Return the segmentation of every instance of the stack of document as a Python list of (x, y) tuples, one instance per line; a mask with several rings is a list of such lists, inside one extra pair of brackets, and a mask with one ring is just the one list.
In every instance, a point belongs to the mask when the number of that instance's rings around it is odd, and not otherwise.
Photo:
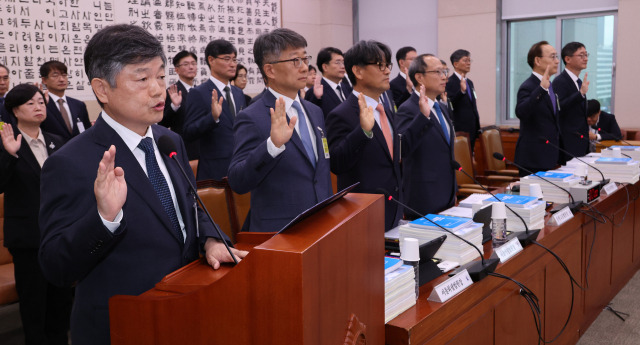
[[(447, 238), (438, 251), (434, 256), (443, 260), (453, 261), (462, 264), (472, 261), (479, 257), (478, 251), (465, 242), (454, 236), (450, 235), (442, 229), (423, 218), (421, 218), (399, 227), (400, 243), (403, 243), (403, 238), (416, 238), (421, 245), (447, 233)], [(428, 214), (426, 217), (437, 224), (452, 232), (470, 242), (481, 252), (483, 252), (482, 239), (482, 230), (483, 224), (475, 223), (469, 218), (454, 217), (443, 215)]]
[[(526, 231), (527, 229), (520, 218), (514, 214), (515, 211), (524, 221), (529, 230), (538, 229), (542, 229), (544, 226), (544, 219), (546, 204), (546, 202), (530, 196), (503, 194), (496, 194), (496, 198), (505, 203), (513, 212), (507, 209), (507, 230), (514, 231)], [(497, 201), (496, 199), (490, 196), (490, 197), (482, 201), (482, 205), (473, 205), (473, 213), (477, 212), (482, 206), (490, 204)]]
[[(631, 158), (625, 157), (621, 158), (607, 157), (601, 157), (595, 160), (594, 165), (601, 170), (605, 177), (606, 178), (619, 183), (634, 183), (638, 181), (640, 176), (640, 162)], [(596, 181), (601, 180), (600, 174), (593, 169), (589, 169), (588, 179)]]
[(414, 267), (407, 265), (403, 265), (400, 259), (385, 257), (385, 324), (412, 306), (416, 304), (415, 281)]
[(618, 148), (616, 149), (620, 149), (621, 153), (630, 157), (634, 160), (636, 161), (640, 161), (640, 146), (627, 146), (615, 145), (617, 146), (612, 146), (604, 150), (602, 150), (602, 157), (612, 157), (613, 155), (613, 149)]
[[(550, 172), (538, 172), (535, 174), (523, 177), (520, 181), (521, 186), (520, 191), (520, 195), (529, 195), (529, 184), (540, 184), (543, 194), (544, 200), (559, 203), (566, 203), (570, 202), (570, 197), (567, 191), (569, 191), (571, 186), (579, 183), (579, 178), (571, 173), (567, 173), (548, 171)], [(546, 179), (565, 189), (565, 191), (539, 178), (538, 176)]]

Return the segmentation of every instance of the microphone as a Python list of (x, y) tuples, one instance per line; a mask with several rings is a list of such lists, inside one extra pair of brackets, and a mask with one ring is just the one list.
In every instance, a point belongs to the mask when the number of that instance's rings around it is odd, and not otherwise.
[[(199, 196), (196, 189), (191, 182), (179, 161), (177, 161), (177, 149), (174, 142), (167, 136), (161, 136), (158, 140), (157, 144), (160, 152), (166, 155), (174, 160), (182, 173), (190, 188), (192, 193), (197, 199), (208, 218), (213, 225), (221, 241), (225, 246), (231, 257), (237, 266), (238, 262), (235, 256), (231, 251), (230, 247), (224, 239), (225, 237), (222, 232), (218, 225), (214, 222), (212, 217), (205, 206), (203, 202)], [(196, 218), (196, 222), (198, 221)]]
[[(566, 150), (562, 149), (562, 148), (555, 144), (550, 142), (548, 139), (543, 136), (538, 137), (546, 142), (545, 143), (545, 144), (549, 144), (553, 147), (570, 156), (585, 164), (599, 172), (602, 178), (601, 183), (600, 181), (600, 186), (607, 185), (605, 184), (609, 183), (609, 179), (606, 179), (601, 171), (593, 165), (588, 163), (574, 155)], [(581, 138), (584, 138), (584, 136), (577, 132), (575, 133), (581, 136)]]
[(622, 136), (619, 137), (612, 134), (603, 130), (599, 127), (597, 129), (598, 132), (601, 132), (612, 137), (615, 141), (620, 141), (625, 143), (630, 146), (635, 146), (623, 139), (622, 140)]
[[(516, 235), (523, 248), (537, 239), (540, 230), (532, 230), (530, 231), (526, 223), (522, 217), (512, 209), (505, 203), (505, 207), (520, 219), (525, 228), (525, 233), (520, 232)], [(453, 160), (451, 162), (451, 166), (454, 170), (458, 170), (470, 178), (485, 191), (498, 201), (501, 202), (503, 201), (498, 198), (492, 192), (487, 189), (481, 184), (471, 175), (462, 169), (461, 165), (457, 161)]]
[(564, 191), (569, 195), (570, 201), (569, 206), (572, 211), (578, 210), (582, 205), (582, 201), (576, 202), (572, 195), (569, 191), (553, 182), (547, 179), (537, 175), (533, 172), (519, 165), (514, 162), (508, 160), (501, 154), (497, 152), (493, 152), (493, 156), (495, 159), (504, 161), (510, 164), (512, 164), (521, 169), (538, 178)]
[(388, 199), (409, 210), (413, 213), (422, 218), (423, 218), (446, 232), (461, 240), (475, 249), (479, 253), (481, 261), (473, 261), (461, 266), (458, 270), (458, 272), (466, 268), (473, 282), (480, 281), (490, 273), (493, 273), (499, 262), (499, 258), (493, 258), (485, 259), (480, 249), (473, 244), (449, 230), (432, 221), (426, 217), (395, 198), (386, 190), (383, 188), (377, 188), (376, 192), (385, 195)]

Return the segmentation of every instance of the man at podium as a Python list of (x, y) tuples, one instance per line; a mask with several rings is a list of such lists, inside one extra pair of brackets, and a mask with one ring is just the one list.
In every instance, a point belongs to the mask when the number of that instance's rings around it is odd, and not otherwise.
[[(85, 69), (94, 93), (103, 109), (94, 126), (69, 142), (47, 160), (42, 169), (40, 223), (42, 237), (39, 259), (45, 277), (55, 285), (66, 286), (77, 283), (71, 321), (72, 344), (110, 344), (108, 301), (113, 295), (138, 295), (150, 289), (167, 274), (198, 258), (201, 247), (205, 247), (207, 260), (214, 267), (233, 260), (221, 241), (214, 231), (214, 226), (195, 205), (187, 181), (179, 170), (178, 163), (191, 175), (188, 179), (195, 185), (183, 142), (177, 134), (155, 124), (162, 120), (165, 101), (165, 58), (161, 44), (154, 36), (138, 26), (121, 24), (106, 27), (95, 34), (89, 42), (84, 55)], [(178, 149), (177, 161), (159, 152), (157, 142), (163, 136), (168, 137)], [(247, 253), (231, 249), (239, 259)]]

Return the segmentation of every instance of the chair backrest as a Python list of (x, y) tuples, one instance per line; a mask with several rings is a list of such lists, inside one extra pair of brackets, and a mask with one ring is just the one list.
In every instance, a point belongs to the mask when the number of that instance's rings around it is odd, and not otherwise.
[[(456, 132), (456, 136), (454, 142), (454, 153), (455, 159), (461, 166), (464, 171), (471, 175), (475, 175), (473, 167), (473, 163), (471, 154), (470, 141), (468, 133), (462, 132)], [(459, 171), (456, 171), (456, 177), (458, 185), (467, 184), (472, 184), (475, 182), (463, 173)]]
[(232, 192), (232, 206), (235, 217), (236, 224), (238, 231), (240, 231), (246, 219), (250, 209), (250, 203), (251, 193), (239, 194), (235, 192)]
[(4, 227), (3, 229), (4, 223), (4, 194), (0, 194), (0, 265), (8, 264), (12, 262), (12, 257), (8, 250), (4, 245)]
[(211, 215), (213, 219), (220, 228), (235, 243), (235, 237), (237, 232), (237, 228), (233, 226), (233, 217), (229, 205), (231, 202), (230, 189), (226, 180), (223, 181), (209, 180), (198, 181), (198, 194), (202, 200), (206, 208)]
[(197, 171), (199, 160), (190, 160), (189, 162), (194, 175), (195, 176), (197, 176)]
[(500, 131), (498, 127), (494, 126), (490, 126), (482, 128), (480, 138), (487, 169), (497, 171), (506, 169), (506, 164), (502, 161), (493, 158), (493, 153), (498, 152), (504, 154), (501, 138)]

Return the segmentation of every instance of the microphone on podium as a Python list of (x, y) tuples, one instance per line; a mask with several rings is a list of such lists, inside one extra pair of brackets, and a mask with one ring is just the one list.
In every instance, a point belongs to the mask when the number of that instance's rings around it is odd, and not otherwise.
[(473, 244), (449, 230), (432, 221), (425, 216), (395, 198), (386, 190), (382, 188), (377, 188), (376, 192), (383, 194), (390, 200), (405, 208), (421, 218), (423, 218), (434, 225), (464, 242), (475, 249), (480, 255), (480, 261), (473, 261), (461, 266), (458, 270), (458, 272), (466, 268), (473, 282), (480, 281), (495, 270), (499, 262), (499, 258), (491, 258), (485, 259), (479, 248)]
[(567, 193), (570, 199), (570, 203), (568, 205), (573, 212), (577, 211), (582, 205), (582, 201), (575, 202), (573, 196), (569, 191), (553, 182), (547, 179), (537, 175), (533, 172), (521, 166), (514, 162), (508, 160), (502, 154), (498, 152), (493, 152), (493, 156), (495, 159), (504, 161), (509, 164), (513, 164), (513, 165), (546, 182), (562, 190)]
[[(525, 232), (520, 232), (516, 235), (523, 248), (537, 239), (540, 230), (529, 230), (528, 226), (522, 217), (512, 209), (505, 203), (505, 207), (520, 219), (525, 228)], [(461, 166), (456, 160), (451, 161), (451, 166), (453, 169), (461, 172), (474, 181), (474, 183), (478, 185), (495, 199), (500, 202), (503, 202), (480, 183), (471, 175), (464, 171)]]
[[(546, 143), (544, 144), (548, 144), (566, 154), (591, 167), (597, 171), (598, 171), (602, 178), (602, 179), (599, 185), (603, 186), (609, 183), (609, 179), (605, 179), (604, 174), (597, 168), (591, 164), (588, 163), (573, 154), (553, 143), (549, 141), (546, 137), (542, 136), (538, 137)], [(575, 133), (581, 137), (581, 139), (584, 139), (584, 137), (581, 133), (577, 132)]]
[[(202, 208), (213, 225), (221, 241), (225, 246), (231, 257), (237, 266), (238, 262), (227, 243), (224, 239), (225, 237), (222, 232), (218, 225), (214, 222), (212, 217), (205, 206), (203, 202), (199, 196), (196, 189), (191, 182), (188, 177), (188, 176), (180, 163), (177, 159), (177, 149), (174, 142), (167, 136), (161, 136), (158, 140), (157, 144), (160, 152), (166, 155), (174, 160), (182, 173), (185, 180), (188, 184), (190, 188), (192, 193), (196, 198), (200, 204)], [(196, 223), (198, 220), (196, 218)]]

